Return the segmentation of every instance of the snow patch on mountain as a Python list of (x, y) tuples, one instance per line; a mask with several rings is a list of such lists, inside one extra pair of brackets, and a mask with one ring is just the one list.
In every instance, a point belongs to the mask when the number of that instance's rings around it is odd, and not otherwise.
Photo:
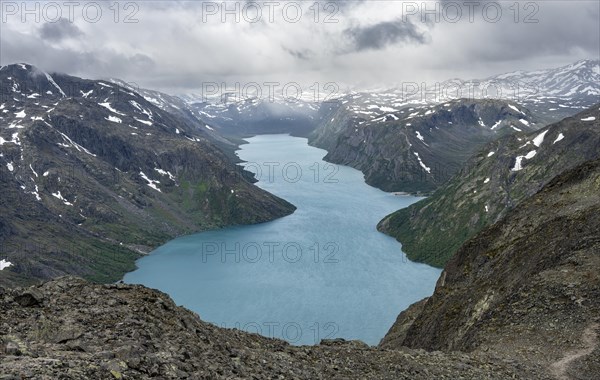
[(554, 144), (564, 139), (565, 135), (564, 137), (563, 133), (560, 133), (556, 139), (553, 143)]
[[(96, 155), (92, 153), (84, 147), (80, 145), (73, 141), (70, 137), (63, 133), (59, 131), (57, 132), (73, 147), (79, 152), (83, 152), (91, 156), (96, 157)], [(66, 144), (60, 144), (59, 145), (63, 146)]]
[(163, 192), (155, 185), (160, 184), (160, 181), (150, 179), (147, 176), (143, 171), (140, 171), (139, 173), (142, 178), (146, 181), (148, 186), (155, 190), (159, 192)]
[(162, 169), (158, 168), (154, 168), (155, 171), (164, 176), (168, 176), (172, 181), (175, 181), (175, 176), (168, 171), (166, 171)]
[(47, 79), (59, 92), (62, 96), (63, 97), (67, 97), (63, 90), (60, 87), (48, 73), (44, 73)]
[(419, 155), (419, 153), (415, 152), (413, 152), (415, 156), (416, 156), (421, 167), (429, 174), (431, 173), (431, 168), (427, 167), (423, 162)]
[(37, 201), (41, 201), (42, 200), (39, 194), (39, 190), (37, 185), (35, 185), (35, 190), (30, 193), (35, 196)]
[(115, 123), (122, 123), (122, 119), (119, 118), (111, 115), (109, 115), (108, 118), (104, 118), (107, 120)]
[(153, 123), (149, 121), (142, 120), (137, 118), (133, 118), (137, 121), (143, 124), (150, 126), (152, 126)]
[(509, 107), (510, 108), (519, 113), (525, 115), (525, 113), (524, 113), (516, 107), (510, 104), (508, 105)]
[(55, 193), (51, 193), (51, 195), (60, 200), (63, 201), (64, 204), (68, 206), (73, 206), (73, 204), (65, 199), (62, 195), (60, 191), (60, 190)]
[(1, 259), (0, 262), (0, 271), (13, 265), (12, 263), (4, 259)]
[(97, 103), (101, 106), (108, 109), (110, 111), (116, 114), (123, 116), (125, 116), (125, 114), (118, 111), (112, 107), (110, 103), (106, 102), (104, 103)]
[(511, 170), (517, 172), (515, 171), (519, 171), (523, 169), (522, 162), (523, 164), (523, 159), (527, 159), (528, 160), (534, 157), (537, 153), (534, 149), (533, 151), (530, 151), (527, 155), (523, 156), (517, 156), (516, 159), (515, 166)]
[(547, 135), (548, 130), (546, 130), (534, 138), (533, 143), (536, 147), (541, 147), (539, 146), (543, 143), (546, 133)]

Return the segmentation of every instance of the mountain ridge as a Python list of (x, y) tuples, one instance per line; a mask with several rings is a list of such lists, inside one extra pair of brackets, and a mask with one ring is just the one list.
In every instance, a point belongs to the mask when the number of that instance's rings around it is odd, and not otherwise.
[(483, 228), (497, 221), (503, 214), (534, 193), (558, 174), (587, 160), (597, 158), (600, 154), (600, 104), (587, 110), (529, 134), (517, 134), (492, 142), (471, 158), (461, 172), (426, 199), (385, 217), (378, 225), (379, 230), (395, 238), (402, 243), (404, 251), (410, 259), (441, 267), (463, 243)]
[(2, 257), (13, 264), (0, 272), (1, 282), (15, 285), (69, 273), (104, 282), (116, 281), (126, 272), (134, 269), (134, 259), (175, 236), (228, 225), (263, 222), (294, 212), (294, 206), (252, 185), (252, 176), (234, 163), (193, 124), (159, 108), (131, 90), (106, 81), (87, 80), (65, 75), (44, 73), (30, 65), (17, 64), (0, 68), (0, 184), (3, 191), (0, 243)]
[(513, 102), (497, 100), (475, 100), (462, 99), (436, 105), (425, 106), (407, 105), (393, 109), (378, 117), (364, 118), (361, 111), (341, 103), (330, 105), (321, 118), (323, 125), (311, 135), (310, 143), (327, 150), (326, 160), (339, 164), (349, 165), (363, 171), (367, 183), (387, 191), (398, 191), (416, 193), (427, 193), (432, 191), (450, 178), (478, 148), (498, 137), (521, 131), (534, 131), (539, 121), (526, 109)]

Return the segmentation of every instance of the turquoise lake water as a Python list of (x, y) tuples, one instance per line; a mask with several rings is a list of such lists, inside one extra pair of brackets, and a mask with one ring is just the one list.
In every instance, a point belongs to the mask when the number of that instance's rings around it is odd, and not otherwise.
[(264, 224), (235, 227), (196, 234), (171, 241), (137, 262), (138, 269), (124, 276), (125, 282), (142, 284), (168, 293), (177, 303), (198, 313), (202, 319), (223, 327), (239, 329), (286, 340), (294, 344), (317, 344), (322, 339), (340, 338), (361, 340), (372, 345), (377, 344), (394, 322), (398, 314), (412, 303), (432, 294), (441, 270), (407, 260), (398, 242), (376, 230), (376, 225), (385, 215), (416, 202), (421, 198), (388, 194), (365, 184), (362, 173), (352, 168), (330, 164), (323, 161), (326, 151), (309, 146), (306, 139), (282, 135), (262, 135), (248, 139), (249, 144), (243, 145), (237, 155), (247, 162), (246, 168), (256, 174), (260, 187), (294, 204), (299, 209), (292, 215)]

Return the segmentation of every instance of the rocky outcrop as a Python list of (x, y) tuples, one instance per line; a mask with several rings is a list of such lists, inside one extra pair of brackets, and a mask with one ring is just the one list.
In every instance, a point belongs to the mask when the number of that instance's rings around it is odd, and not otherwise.
[(600, 157), (600, 104), (587, 110), (530, 134), (511, 136), (492, 142), (470, 159), (461, 172), (440, 188), (430, 197), (386, 217), (378, 225), (379, 230), (394, 237), (402, 243), (404, 251), (411, 260), (427, 263), (442, 268), (461, 245), (485, 227), (495, 223), (511, 209), (528, 197), (534, 194), (557, 175), (586, 161)]
[(423, 300), (416, 302), (400, 313), (395, 322), (380, 343), (380, 347), (385, 348), (396, 348), (401, 347), (406, 337), (408, 331), (416, 319), (421, 313), (428, 299), (428, 298), (423, 299)]
[(294, 347), (285, 342), (239, 331), (223, 329), (201, 321), (196, 314), (179, 307), (165, 294), (139, 286), (119, 284), (111, 285), (93, 285), (77, 278), (63, 277), (35, 287), (0, 291), (0, 373), (3, 379), (144, 379), (148, 378), (177, 379), (385, 379), (429, 380), (433, 378), (492, 379), (504, 380), (508, 378), (547, 379), (546, 372), (538, 366), (505, 356), (488, 353), (475, 354), (428, 352), (403, 348), (395, 350), (372, 348), (362, 343), (339, 340), (323, 341), (317, 346)]
[(428, 350), (512, 353), (531, 362), (539, 363), (559, 378), (593, 379), (600, 373), (600, 348), (597, 343), (600, 309), (600, 188), (600, 160), (589, 161), (554, 178), (540, 191), (509, 212), (498, 222), (482, 231), (462, 246), (447, 264), (437, 284), (434, 294), (421, 305), (416, 317), (409, 313), (400, 316), (391, 332), (402, 329), (403, 333), (397, 340), (392, 333), (381, 343), (384, 348), (406, 346)]

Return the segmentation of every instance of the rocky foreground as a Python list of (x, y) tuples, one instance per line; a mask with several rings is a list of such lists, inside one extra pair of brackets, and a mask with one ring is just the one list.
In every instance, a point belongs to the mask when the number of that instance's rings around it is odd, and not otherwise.
[(429, 352), (404, 348), (390, 350), (370, 347), (360, 342), (324, 341), (319, 346), (296, 347), (281, 341), (239, 331), (223, 329), (204, 322), (194, 313), (175, 305), (166, 294), (140, 286), (124, 285), (95, 285), (74, 277), (63, 277), (34, 287), (2, 290), (0, 296), (0, 379), (137, 379), (150, 378), (173, 379), (476, 379), (548, 378), (543, 368), (491, 353), (474, 354)]

